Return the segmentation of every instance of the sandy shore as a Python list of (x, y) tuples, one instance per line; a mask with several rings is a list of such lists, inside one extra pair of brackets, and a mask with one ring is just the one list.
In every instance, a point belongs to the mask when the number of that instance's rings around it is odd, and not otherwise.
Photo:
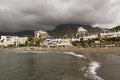
[(40, 50), (43, 51), (56, 51), (69, 52), (75, 52), (88, 53), (102, 53), (115, 54), (120, 54), (120, 47), (105, 47), (107, 48), (101, 47), (97, 47), (99, 48), (51, 48), (53, 49), (49, 48), (44, 48)]
[(11, 52), (20, 51), (18, 52), (27, 51), (31, 51), (29, 52), (36, 51), (53, 51), (58, 52), (56, 51), (63, 52), (73, 52), (86, 53), (98, 53), (111, 54), (119, 54), (120, 56), (120, 47), (105, 47), (107, 48), (101, 47), (98, 47), (94, 48), (41, 48), (29, 49), (25, 48), (13, 49), (1, 49), (0, 52)]

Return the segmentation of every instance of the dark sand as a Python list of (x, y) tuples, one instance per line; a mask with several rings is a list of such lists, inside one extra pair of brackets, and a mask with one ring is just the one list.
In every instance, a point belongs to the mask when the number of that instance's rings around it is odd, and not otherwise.
[(14, 49), (1, 49), (0, 52), (8, 52), (21, 51), (19, 52), (26, 51), (32, 51), (30, 52), (35, 51), (49, 51), (62, 52), (73, 52), (86, 53), (97, 53), (110, 54), (119, 54), (120, 56), (120, 47), (103, 47), (89, 48), (76, 48), (72, 47), (74, 48), (70, 47), (72, 48), (42, 48), (30, 49), (26, 48)]
[(112, 54), (120, 54), (120, 47), (105, 47), (107, 48), (102, 47), (98, 47), (96, 48), (42, 48), (39, 50), (44, 51), (58, 51), (71, 52), (75, 52), (88, 53), (99, 53)]

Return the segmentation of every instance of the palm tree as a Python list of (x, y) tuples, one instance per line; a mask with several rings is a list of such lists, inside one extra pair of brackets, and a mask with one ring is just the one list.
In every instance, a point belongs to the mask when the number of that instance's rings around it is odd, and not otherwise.
[(29, 35), (28, 40), (26, 43), (28, 46), (33, 46), (34, 44), (34, 38), (30, 36)]
[(83, 38), (80, 38), (80, 43), (83, 48), (85, 45)]

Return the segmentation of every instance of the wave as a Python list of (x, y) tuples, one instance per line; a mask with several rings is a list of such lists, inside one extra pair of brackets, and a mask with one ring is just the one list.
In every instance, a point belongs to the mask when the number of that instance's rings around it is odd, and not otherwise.
[(73, 52), (65, 52), (63, 53), (67, 54), (77, 57), (86, 59), (87, 58), (83, 55), (77, 54)]
[(101, 67), (100, 63), (99, 63), (95, 61), (91, 61), (89, 64), (89, 65), (86, 69), (85, 67), (81, 70), (84, 70), (86, 72), (85, 76), (90, 78), (94, 80), (105, 80), (101, 78), (102, 77), (97, 76), (96, 70)]
[[(97, 80), (105, 80), (101, 78), (102, 77), (97, 76), (96, 70), (101, 67), (101, 63), (98, 63), (100, 62), (90, 60), (90, 62), (88, 66), (89, 67), (84, 67), (80, 70), (85, 71), (85, 77), (92, 78), (90, 79)], [(89, 58), (88, 58), (83, 55), (77, 54), (73, 52), (65, 52), (63, 53), (67, 54), (77, 57), (85, 59), (91, 59)]]

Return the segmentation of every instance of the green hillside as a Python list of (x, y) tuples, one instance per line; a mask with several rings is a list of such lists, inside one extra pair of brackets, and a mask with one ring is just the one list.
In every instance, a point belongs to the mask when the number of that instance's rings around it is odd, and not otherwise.
[(120, 25), (118, 26), (116, 26), (112, 28), (113, 29), (111, 30), (118, 31), (120, 30)]

